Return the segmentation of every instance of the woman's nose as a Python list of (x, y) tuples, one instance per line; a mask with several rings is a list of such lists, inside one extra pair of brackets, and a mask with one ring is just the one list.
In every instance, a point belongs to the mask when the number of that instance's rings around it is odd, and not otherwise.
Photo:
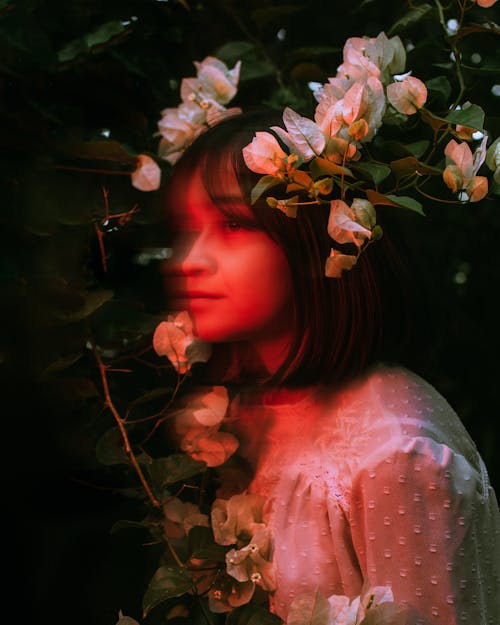
[(182, 240), (175, 244), (173, 248), (173, 255), (171, 261), (175, 273), (187, 276), (202, 273), (212, 273), (215, 269), (215, 257), (209, 243), (207, 232), (201, 231), (195, 233), (191, 233), (187, 236), (182, 237)]

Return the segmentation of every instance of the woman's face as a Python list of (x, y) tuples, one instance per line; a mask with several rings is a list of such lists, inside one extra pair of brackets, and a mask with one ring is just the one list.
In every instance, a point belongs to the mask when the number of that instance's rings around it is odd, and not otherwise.
[[(292, 330), (293, 312), (292, 284), (290, 270), (282, 249), (262, 230), (250, 223), (253, 217), (240, 199), (243, 218), (226, 216), (213, 203), (205, 189), (198, 171), (187, 183), (185, 200), (175, 216), (180, 231), (174, 246), (174, 256), (167, 269), (167, 287), (174, 300), (175, 309), (188, 309), (192, 315), (197, 334), (201, 339), (212, 342), (248, 341), (258, 349), (260, 345), (270, 344), (288, 346)], [(225, 194), (233, 196), (229, 199), (233, 205), (241, 195), (235, 180), (226, 185)]]

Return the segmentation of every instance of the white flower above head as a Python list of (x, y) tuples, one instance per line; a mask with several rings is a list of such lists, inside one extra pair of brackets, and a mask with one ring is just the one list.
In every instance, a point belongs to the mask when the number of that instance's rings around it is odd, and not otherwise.
[(155, 330), (153, 337), (153, 346), (156, 352), (160, 356), (166, 356), (170, 361), (179, 374), (185, 374), (195, 362), (207, 362), (211, 355), (211, 346), (194, 336), (192, 320), (187, 311), (183, 311), (173, 315), (168, 315), (167, 320), (160, 323)]
[(197, 72), (197, 77), (182, 78), (180, 90), (181, 102), (178, 107), (164, 109), (158, 125), (159, 133), (162, 138), (159, 145), (159, 156), (174, 166), (182, 154), (200, 134), (223, 119), (241, 113), (241, 109), (236, 107), (228, 109), (224, 106), (236, 96), (241, 63), (237, 62), (234, 68), (230, 70), (223, 62), (214, 57), (206, 57), (202, 62), (194, 62)]
[(275, 136), (268, 132), (256, 132), (252, 142), (243, 148), (243, 156), (245, 163), (250, 170), (262, 174), (276, 176), (281, 172), (285, 172), (285, 164), (284, 160), (288, 156), (281, 147)]
[(214, 57), (208, 56), (201, 62), (193, 62), (197, 70), (197, 75), (201, 93), (205, 98), (213, 100), (224, 105), (231, 101), (236, 94), (238, 85), (241, 65), (239, 60), (231, 71), (229, 70), (225, 63)]

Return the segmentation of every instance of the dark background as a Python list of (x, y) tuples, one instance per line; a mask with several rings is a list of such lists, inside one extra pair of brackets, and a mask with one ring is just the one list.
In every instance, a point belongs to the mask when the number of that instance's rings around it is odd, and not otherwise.
[[(112, 374), (112, 394), (121, 410), (126, 408), (133, 396), (170, 381), (134, 358), (142, 350), (149, 359), (152, 332), (162, 313), (164, 301), (157, 263), (138, 264), (137, 255), (146, 248), (166, 246), (169, 229), (162, 223), (160, 193), (142, 193), (132, 188), (129, 176), (137, 153), (157, 153), (156, 124), (164, 107), (178, 105), (180, 79), (195, 74), (191, 61), (217, 54), (231, 65), (243, 55), (244, 60), (239, 92), (232, 104), (244, 107), (258, 101), (281, 109), (286, 103), (307, 115), (314, 104), (306, 86), (309, 80), (322, 81), (335, 73), (344, 41), (353, 34), (374, 36), (408, 14), (406, 3), (377, 0), (350, 3), (310, 2), (129, 0), (102, 2), (98, 0), (7, 2), (0, 0), (0, 89), (2, 176), (1, 224), (2, 332), (1, 350), (3, 439), (4, 541), (13, 558), (5, 572), (15, 587), (9, 605), (20, 621), (42, 623), (113, 624), (119, 608), (138, 619), (141, 593), (155, 567), (157, 554), (140, 532), (127, 530), (111, 535), (110, 528), (118, 518), (139, 518), (135, 502), (118, 494), (121, 477), (96, 461), (95, 448), (98, 437), (111, 426), (111, 416), (104, 410), (98, 371), (87, 341), (92, 340), (132, 371)], [(419, 260), (419, 273), (427, 282), (428, 318), (421, 319), (422, 351), (407, 358), (454, 406), (482, 453), (497, 491), (500, 487), (498, 404), (498, 360), (499, 202), (489, 197), (476, 205), (427, 204), (427, 218), (412, 219), (407, 241)], [(468, 97), (485, 109), (491, 135), (499, 135), (498, 100), (490, 90), (498, 76), (497, 37), (484, 31), (462, 40)], [(457, 86), (433, 9), (426, 19), (402, 25), (397, 34), (416, 45), (406, 64), (425, 80), (435, 72), (448, 75), (454, 90)], [(110, 213), (129, 212), (136, 204), (140, 210), (123, 226), (114, 221), (103, 236), (109, 263), (105, 273), (95, 229), (105, 217), (104, 186), (108, 191)], [(474, 8), (466, 17), (472, 23), (498, 19), (498, 11)], [(481, 53), (481, 62), (473, 64), (470, 59), (473, 52)]]

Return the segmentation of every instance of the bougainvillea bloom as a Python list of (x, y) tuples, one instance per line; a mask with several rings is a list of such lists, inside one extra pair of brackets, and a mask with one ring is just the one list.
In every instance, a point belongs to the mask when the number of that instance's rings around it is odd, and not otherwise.
[(445, 152), (447, 165), (443, 173), (443, 179), (446, 185), (455, 193), (465, 193), (470, 201), (475, 202), (484, 198), (488, 191), (488, 181), (486, 177), (475, 175), (486, 158), (486, 146), (487, 136), (485, 136), (482, 141), (480, 146), (473, 155), (469, 145), (465, 142), (458, 143), (453, 139), (446, 145)]
[(331, 202), (329, 219), (328, 224), (328, 232), (331, 238), (340, 244), (349, 243), (353, 243), (359, 248), (367, 239), (371, 238), (371, 229), (375, 224), (375, 211), (373, 205), (366, 200), (356, 199), (350, 208), (343, 200), (334, 200)]
[(161, 180), (161, 170), (157, 163), (150, 157), (141, 153), (137, 158), (137, 165), (135, 170), (131, 174), (132, 185), (136, 188), (142, 191), (151, 191), (156, 190), (159, 188)]
[(427, 99), (427, 89), (424, 83), (418, 78), (410, 76), (406, 76), (403, 80), (392, 83), (387, 86), (387, 97), (392, 106), (399, 112), (408, 115), (414, 114), (423, 107)]
[(174, 315), (169, 315), (166, 321), (161, 322), (157, 327), (153, 336), (153, 346), (156, 352), (160, 356), (166, 356), (180, 374), (186, 373), (195, 362), (205, 362), (210, 358), (211, 352), (211, 347), (206, 343), (195, 337), (193, 333), (193, 324), (189, 315), (185, 310)]
[(280, 172), (284, 170), (285, 166), (283, 161), (287, 156), (274, 136), (267, 132), (257, 132), (251, 143), (243, 149), (243, 154), (244, 160), (248, 168), (256, 173), (267, 174), (275, 176)]

